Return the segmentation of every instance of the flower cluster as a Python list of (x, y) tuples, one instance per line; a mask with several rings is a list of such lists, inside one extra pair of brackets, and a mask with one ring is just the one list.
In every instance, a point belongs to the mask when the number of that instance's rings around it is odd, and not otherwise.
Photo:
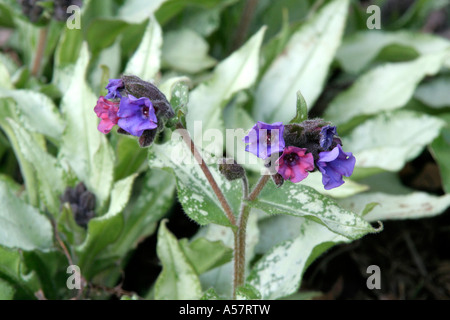
[(272, 176), (275, 182), (279, 186), (283, 184), (284, 180), (289, 180), (294, 183), (300, 182), (308, 176), (309, 172), (318, 169), (322, 174), (322, 182), (327, 190), (338, 187), (344, 183), (343, 176), (349, 177), (353, 172), (356, 160), (351, 152), (343, 152), (342, 143), (336, 132), (336, 127), (320, 119), (302, 121), (302, 123), (285, 125), (280, 122), (269, 124), (259, 121), (242, 140), (248, 144), (245, 150), (265, 160), (268, 167), (274, 165), (275, 171)]
[(71, 209), (76, 223), (83, 228), (87, 228), (88, 223), (91, 219), (95, 217), (95, 213), (96, 199), (95, 195), (87, 189), (84, 183), (80, 182), (75, 188), (67, 187), (64, 193), (60, 198), (61, 204), (68, 203)]
[(150, 83), (144, 81), (134, 76), (123, 76), (119, 79), (110, 79), (106, 88), (109, 92), (105, 97), (101, 96), (98, 100), (96, 105), (94, 111), (101, 120), (98, 126), (98, 130), (105, 134), (109, 133), (114, 126), (119, 125), (118, 133), (127, 134), (139, 137), (139, 144), (143, 147), (149, 146), (155, 138), (157, 133), (164, 128), (165, 122), (174, 116), (173, 110), (163, 93)]
[(41, 23), (48, 22), (48, 18), (51, 17), (58, 21), (65, 21), (71, 16), (72, 12), (70, 9), (68, 12), (68, 8), (72, 6), (82, 7), (84, 1), (80, 0), (56, 0), (52, 1), (38, 0), (17, 0), (17, 1), (21, 8), (23, 14), (28, 17), (31, 22), (36, 23)]

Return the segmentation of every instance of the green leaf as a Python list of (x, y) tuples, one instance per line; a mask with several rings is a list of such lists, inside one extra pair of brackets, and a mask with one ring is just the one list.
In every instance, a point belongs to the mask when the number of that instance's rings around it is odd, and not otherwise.
[(66, 186), (63, 177), (63, 171), (56, 159), (41, 148), (32, 135), (15, 122), (9, 119), (9, 123), (15, 134), (18, 143), (26, 159), (35, 170), (38, 181), (38, 186), (32, 186), (39, 189), (40, 197), (44, 203), (49, 212), (56, 216), (59, 214), (60, 208), (60, 197), (63, 193)]
[(186, 257), (176, 238), (166, 227), (166, 221), (162, 221), (159, 228), (157, 246), (157, 254), (162, 264), (163, 269), (155, 284), (155, 299), (160, 300), (192, 300), (199, 299), (202, 295), (201, 285), (198, 276)]
[(13, 72), (8, 70), (6, 62), (7, 61), (3, 61), (7, 58), (5, 56), (1, 55), (0, 56), (0, 84), (1, 88), (10, 89), (12, 89), (13, 86), (11, 81), (10, 71), (11, 73)]
[(344, 178), (345, 183), (342, 185), (340, 187), (328, 190), (325, 190), (322, 181), (322, 174), (317, 171), (309, 174), (307, 179), (303, 180), (301, 184), (315, 189), (318, 192), (324, 195), (333, 197), (334, 198), (343, 198), (351, 196), (368, 190), (370, 188), (363, 184), (358, 183), (345, 177)]
[(354, 34), (344, 40), (337, 53), (336, 58), (347, 73), (359, 73), (372, 61), (376, 58), (383, 48), (394, 45), (399, 45), (403, 46), (402, 53), (397, 53), (397, 57), (403, 57), (406, 50), (410, 49), (420, 55), (426, 55), (435, 52), (439, 52), (450, 47), (450, 41), (430, 34), (407, 31), (402, 30), (394, 32), (387, 32), (379, 30), (380, 31), (362, 31)]
[(139, 146), (135, 138), (117, 134), (118, 141), (115, 147), (116, 153), (116, 162), (114, 170), (115, 180), (122, 179), (134, 173), (140, 172), (147, 168), (146, 162), (148, 153), (146, 149), (137, 147)]
[(312, 188), (299, 184), (294, 184), (287, 181), (281, 188), (277, 188), (274, 183), (269, 183), (263, 190), (259, 198), (249, 203), (251, 206), (262, 210), (269, 214), (286, 214), (298, 217), (304, 217), (324, 225), (332, 231), (349, 239), (356, 239), (370, 232), (376, 231), (372, 226), (355, 214), (338, 206), (334, 200), (320, 194)]
[(180, 29), (182, 30), (173, 31), (166, 33), (164, 37), (164, 42), (162, 48), (162, 56), (164, 65), (181, 72), (193, 73), (197, 73), (209, 68), (210, 68), (216, 64), (216, 60), (208, 55), (209, 47), (208, 43), (199, 35), (195, 32), (189, 29)]
[(232, 260), (233, 254), (232, 249), (226, 246), (220, 241), (210, 241), (204, 238), (197, 238), (191, 242), (186, 239), (181, 239), (179, 242), (182, 250), (189, 261), (199, 275), (209, 270), (220, 266)]
[(450, 89), (449, 91), (450, 83), (450, 77), (439, 77), (428, 82), (421, 84), (417, 89), (414, 95), (414, 97), (422, 102), (428, 106), (433, 108), (437, 108), (450, 107)]
[(131, 206), (127, 208), (124, 213), (124, 228), (119, 238), (110, 251), (119, 256), (124, 256), (126, 252), (137, 246), (139, 241), (153, 233), (156, 229), (156, 224), (166, 213), (172, 205), (175, 189), (175, 178), (172, 174), (160, 169), (153, 168), (146, 173), (138, 198), (130, 200)]
[(309, 107), (311, 107), (321, 93), (329, 68), (342, 37), (348, 9), (348, 0), (335, 0), (326, 6), (320, 11), (298, 31), (292, 35), (284, 50), (273, 62), (257, 87), (253, 112), (254, 118), (269, 123), (276, 121), (289, 122), (295, 115), (295, 100), (297, 91), (300, 89)]
[(31, 165), (26, 159), (19, 145), (16, 137), (13, 130), (10, 125), (7, 119), (17, 119), (17, 113), (16, 106), (14, 101), (10, 99), (0, 99), (0, 125), (6, 134), (13, 149), (17, 160), (19, 164), (21, 173), (26, 186), (28, 202), (32, 205), (37, 206), (39, 205), (39, 198), (37, 192), (37, 188), (34, 188), (37, 184), (36, 174), (33, 169)]
[(297, 291), (300, 287), (302, 276), (308, 266), (321, 254), (335, 244), (352, 241), (346, 237), (336, 234), (320, 224), (301, 218), (285, 216), (275, 216), (262, 221), (260, 238), (270, 242), (265, 248), (275, 245), (256, 263), (247, 279), (248, 283), (254, 287), (261, 293), (262, 299), (277, 299), (285, 297)]
[(149, 20), (142, 40), (139, 46), (132, 57), (131, 57), (126, 66), (124, 73), (127, 74), (131, 74), (137, 76), (146, 81), (153, 79), (155, 75), (160, 69), (161, 57), (162, 33), (161, 28), (156, 20), (153, 18)]
[(152, 15), (163, 3), (168, 0), (155, 0), (150, 2), (146, 0), (127, 0), (124, 4), (119, 10), (118, 15), (120, 19), (129, 23), (133, 24), (137, 24), (141, 23)]
[(191, 85), (191, 81), (188, 77), (182, 76), (180, 77), (174, 77), (167, 80), (159, 86), (160, 91), (163, 92), (166, 97), (170, 103), (177, 117), (175, 121), (181, 121), (182, 124), (185, 125), (185, 116), (187, 113), (187, 107), (189, 100), (189, 86)]
[[(172, 168), (177, 180), (178, 199), (181, 203), (186, 214), (192, 219), (201, 225), (212, 223), (216, 223), (221, 225), (230, 226), (230, 223), (223, 210), (218, 199), (200, 167), (194, 158), (179, 134), (175, 131), (172, 135), (172, 139), (168, 142), (162, 145), (153, 145), (151, 150), (150, 159), (150, 167), (165, 168)], [(210, 165), (210, 170), (219, 187), (228, 201), (234, 213), (237, 214), (240, 206), (240, 200), (242, 196), (242, 187), (240, 181), (227, 181), (219, 172), (216, 165)], [(208, 159), (204, 157), (209, 164)]]
[(4, 98), (8, 97), (16, 100), (19, 119), (26, 128), (31, 131), (41, 133), (58, 141), (63, 133), (64, 125), (60, 115), (52, 100), (43, 94), (29, 90), (11, 90), (0, 88), (0, 98)]
[(242, 286), (238, 287), (236, 291), (237, 300), (259, 300), (261, 299), (261, 295), (257, 289), (251, 285), (247, 283)]
[(372, 209), (369, 213), (364, 216), (364, 219), (368, 221), (388, 220), (407, 219), (415, 219), (435, 216), (445, 211), (450, 205), (450, 194), (439, 196), (432, 195), (424, 192), (414, 192), (404, 195), (389, 194), (380, 192), (372, 192), (357, 195), (344, 199), (340, 199), (339, 202), (342, 206), (356, 212), (362, 212), (368, 203), (376, 202), (380, 204)]
[(371, 202), (366, 205), (361, 213), (362, 218), (363, 217), (367, 215), (369, 213), (378, 205), (380, 205), (380, 203), (375, 202)]
[(0, 182), (0, 202), (2, 206), (0, 210), (0, 245), (10, 248), (19, 248), (25, 250), (34, 250), (36, 249), (44, 251), (50, 250), (53, 246), (53, 231), (50, 221), (35, 208), (27, 204), (12, 194), (5, 183)]
[[(222, 112), (223, 108), (228, 100), (237, 92), (250, 87), (254, 82), (258, 74), (260, 48), (266, 27), (262, 27), (259, 31), (248, 40), (240, 49), (236, 51), (218, 65), (215, 68), (211, 79), (201, 84), (192, 91), (189, 98), (187, 120), (187, 128), (193, 137), (196, 144), (200, 145), (199, 142), (203, 139), (202, 132), (206, 132), (209, 129), (223, 129)], [(216, 144), (211, 146), (215, 154), (222, 154), (223, 150)], [(195, 129), (200, 123), (202, 126), (202, 130)]]
[(201, 300), (220, 300), (220, 298), (215, 291), (214, 288), (210, 288), (206, 291), (205, 291), (203, 295), (200, 299)]
[(103, 206), (109, 195), (113, 178), (114, 155), (111, 147), (104, 135), (97, 130), (98, 123), (98, 119), (93, 109), (95, 107), (97, 99), (87, 84), (85, 78), (86, 69), (89, 62), (88, 46), (84, 45), (79, 59), (75, 67), (70, 88), (63, 97), (61, 104), (61, 108), (67, 122), (67, 126), (63, 135), (60, 154), (69, 164), (79, 179), (85, 183), (88, 189), (95, 193), (98, 202), (97, 203), (98, 208)]
[(102, 216), (94, 218), (89, 221), (87, 236), (83, 244), (76, 249), (79, 254), (79, 265), (85, 277), (89, 279), (94, 275), (92, 271), (95, 267), (95, 263), (96, 259), (102, 250), (107, 246), (115, 242), (121, 234), (124, 224), (123, 210), (128, 202), (134, 180), (137, 175), (132, 175), (115, 183), (111, 195), (111, 202), (107, 213)]
[(111, 46), (115, 41), (119, 34), (123, 32), (127, 28), (128, 24), (124, 22), (119, 20), (105, 19), (95, 19), (89, 26), (87, 30), (86, 39), (88, 43), (93, 55), (95, 55), (102, 50)]
[[(183, 88), (183, 92), (186, 85), (188, 87), (192, 85), (190, 78), (189, 78), (185, 76), (181, 76), (177, 77), (172, 77), (166, 80), (158, 86), (159, 90), (164, 94), (170, 102), (173, 97), (174, 99), (175, 90)], [(184, 101), (188, 101), (189, 96), (184, 96), (184, 93), (180, 98)], [(175, 108), (177, 106), (171, 105)]]
[(442, 184), (443, 188), (446, 193), (450, 193), (450, 152), (449, 154), (450, 146), (450, 115), (447, 115), (447, 125), (442, 131), (440, 135), (431, 143), (430, 150), (434, 158), (439, 165), (440, 175), (442, 180)]
[(374, 118), (368, 120), (356, 128), (347, 136), (343, 138), (343, 144), (347, 150), (351, 151), (356, 156), (356, 167), (371, 168), (376, 167), (391, 171), (397, 171), (401, 169), (407, 161), (415, 158), (422, 151), (425, 146), (433, 141), (438, 135), (445, 123), (440, 119), (430, 116), (409, 111), (399, 110), (399, 111), (384, 113), (380, 114)]
[[(22, 54), (22, 60), (24, 64), (31, 70), (32, 70), (35, 57), (37, 53), (37, 49), (41, 28), (33, 24), (27, 19), (15, 18), (14, 21), (14, 29), (15, 31), (12, 38), (8, 40), (9, 45), (16, 49), (16, 50)], [(43, 61), (45, 58), (43, 55)]]
[(300, 123), (308, 119), (308, 108), (305, 100), (303, 96), (300, 91), (297, 91), (297, 101), (296, 116), (289, 122), (292, 123)]
[(23, 186), (18, 183), (9, 175), (4, 174), (0, 174), (0, 179), (1, 183), (4, 183), (10, 191), (10, 192), (14, 194), (20, 198), (23, 193)]
[(389, 63), (375, 68), (364, 74), (348, 89), (337, 96), (329, 105), (325, 113), (324, 118), (332, 121), (336, 124), (341, 124), (347, 122), (356, 116), (377, 114), (381, 111), (396, 109), (405, 105), (411, 98), (419, 82), (426, 76), (435, 74), (439, 71), (450, 51), (446, 52), (441, 51), (437, 53), (425, 55), (417, 59), (410, 62), (394, 63)]
[(0, 246), (0, 280), (3, 279), (7, 281), (13, 287), (16, 292), (15, 297), (17, 299), (35, 299), (34, 294), (41, 286), (35, 272), (28, 272), (27, 268), (23, 260), (23, 255), (17, 250), (10, 249)]
[(102, 96), (106, 96), (107, 92), (105, 88), (111, 78), (115, 79), (118, 78), (121, 71), (121, 49), (120, 42), (121, 38), (119, 38), (114, 44), (107, 48), (101, 51), (95, 62), (90, 64), (93, 65), (92, 70), (89, 77), (89, 82), (93, 84), (93, 89), (96, 95)]
[(63, 94), (69, 90), (72, 79), (71, 77), (73, 73), (73, 65), (77, 62), (83, 42), (83, 35), (81, 30), (64, 28), (55, 52), (54, 65), (52, 83), (57, 86)]
[(68, 262), (66, 256), (58, 250), (46, 252), (34, 251), (23, 252), (23, 260), (28, 270), (32, 270), (32, 275), (35, 273), (41, 285), (33, 291), (33, 297), (35, 292), (41, 289), (47, 299), (52, 300), (67, 298), (67, 295), (73, 296), (69, 293), (65, 284), (69, 276), (67, 272)]
[(0, 278), (0, 300), (13, 300), (15, 290), (9, 283), (5, 281)]
[(203, 24), (210, 24), (214, 25), (216, 21), (204, 21), (197, 13), (206, 13), (222, 9), (227, 6), (237, 1), (235, 0), (172, 0), (164, 2), (155, 14), (159, 22), (164, 25), (171, 19), (184, 10), (184, 13), (182, 21), (184, 25), (190, 26), (190, 23), (195, 25), (194, 21), (197, 22), (196, 27), (202, 29), (206, 28), (209, 32), (212, 27), (203, 26)]
[(71, 245), (80, 245), (85, 240), (86, 236), (86, 230), (78, 225), (75, 220), (74, 215), (69, 203), (65, 203), (61, 209), (61, 213), (58, 218), (58, 230), (64, 234)]

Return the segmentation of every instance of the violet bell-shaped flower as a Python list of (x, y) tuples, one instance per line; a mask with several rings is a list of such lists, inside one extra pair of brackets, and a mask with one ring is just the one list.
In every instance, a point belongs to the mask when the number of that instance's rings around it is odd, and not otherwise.
[(276, 122), (272, 124), (269, 124), (259, 121), (257, 123), (249, 132), (243, 139), (244, 142), (249, 144), (245, 147), (245, 151), (252, 153), (258, 157), (263, 159), (267, 159), (271, 154), (276, 153), (282, 152), (285, 147), (285, 144), (283, 136), (284, 132), (284, 125), (280, 122)]
[(107, 99), (123, 98), (122, 97), (120, 93), (120, 90), (124, 88), (124, 85), (122, 80), (120, 79), (109, 79), (109, 83), (108, 84), (105, 88), (108, 90), (108, 94), (104, 97)]
[(343, 177), (344, 176), (348, 177), (352, 175), (356, 161), (355, 158), (351, 152), (344, 152), (340, 144), (339, 144), (330, 151), (326, 151), (319, 153), (319, 158), (316, 163), (317, 167), (321, 171), (322, 175), (322, 182), (326, 190), (332, 189), (344, 184)]
[(331, 126), (327, 125), (321, 128), (320, 137), (320, 145), (324, 150), (328, 150), (331, 146), (333, 142), (333, 139), (337, 132), (336, 133), (336, 128), (335, 126)]
[(118, 123), (119, 127), (132, 135), (140, 137), (144, 131), (157, 128), (157, 122), (158, 122), (152, 102), (147, 97), (136, 98), (130, 94), (128, 97), (124, 97), (121, 99), (118, 113), (119, 119)]

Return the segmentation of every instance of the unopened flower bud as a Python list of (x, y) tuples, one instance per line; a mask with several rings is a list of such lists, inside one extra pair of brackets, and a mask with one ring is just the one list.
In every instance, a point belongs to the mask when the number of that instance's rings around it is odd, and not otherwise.
[(74, 188), (67, 187), (64, 193), (61, 197), (61, 206), (65, 203), (69, 203), (71, 209), (76, 223), (81, 227), (86, 228), (89, 222), (95, 215), (94, 211), (96, 203), (96, 199), (94, 194), (87, 190), (86, 186), (81, 182)]
[(74, 5), (78, 7), (81, 7), (83, 3), (82, 0), (54, 0), (54, 10), (53, 15), (54, 19), (60, 21), (64, 21), (68, 19), (71, 15), (72, 14), (70, 10), (69, 11), (67, 10), (69, 7)]
[(21, 7), (22, 11), (22, 13), (30, 19), (30, 21), (34, 23), (39, 21), (43, 12), (43, 7), (37, 3), (40, 1), (32, 0), (17, 0), (17, 1)]
[(143, 97), (147, 97), (151, 102), (155, 110), (156, 115), (158, 119), (158, 123), (163, 122), (161, 125), (163, 125), (165, 121), (176, 116), (170, 104), (165, 96), (156, 86), (151, 83), (144, 81), (137, 76), (133, 76), (123, 75), (121, 78), (126, 91), (133, 96), (138, 98)]
[(153, 142), (155, 138), (157, 133), (157, 129), (154, 129), (150, 130), (145, 130), (141, 136), (139, 138), (139, 144), (141, 148), (144, 148), (150, 146)]
[(278, 173), (275, 174), (271, 176), (273, 181), (278, 188), (282, 186), (284, 182), (284, 178)]
[(220, 173), (224, 175), (226, 179), (230, 181), (242, 178), (245, 176), (245, 172), (244, 168), (240, 165), (233, 159), (228, 158), (224, 158), (220, 160), (219, 165), (219, 169)]

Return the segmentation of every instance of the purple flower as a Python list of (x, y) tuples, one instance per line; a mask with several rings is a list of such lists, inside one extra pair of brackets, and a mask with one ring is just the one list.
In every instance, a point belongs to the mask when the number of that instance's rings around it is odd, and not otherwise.
[(101, 120), (98, 126), (99, 131), (105, 134), (109, 133), (114, 125), (118, 124), (119, 117), (117, 116), (119, 103), (110, 101), (105, 99), (102, 95), (98, 100), (96, 106), (94, 107), (94, 111)]
[(105, 98), (108, 99), (122, 98), (121, 97), (120, 90), (124, 88), (124, 87), (123, 83), (121, 79), (109, 79), (109, 82), (107, 86), (105, 87), (108, 91), (108, 93)]
[(333, 140), (334, 135), (336, 135), (336, 128), (335, 126), (331, 126), (327, 125), (323, 127), (322, 128), (320, 134), (320, 145), (324, 150), (328, 150), (331, 147)]
[(283, 153), (279, 159), (275, 163), (276, 169), (279, 174), (286, 180), (291, 180), (291, 182), (296, 183), (301, 181), (307, 177), (309, 173), (306, 171), (310, 171), (314, 170), (314, 159), (311, 153), (306, 153), (307, 149), (289, 146), (284, 149)]
[(272, 124), (268, 124), (263, 122), (258, 121), (257, 123), (243, 139), (244, 142), (250, 144), (245, 147), (245, 151), (250, 152), (254, 154), (258, 157), (263, 159), (267, 159), (272, 153), (282, 152), (285, 146), (283, 135), (284, 131), (284, 125), (280, 122), (276, 122)]
[(128, 95), (128, 97), (123, 97), (120, 102), (119, 112), (117, 113), (120, 118), (118, 122), (119, 127), (123, 129), (132, 135), (137, 136), (141, 136), (144, 130), (155, 129), (157, 126), (157, 119), (154, 108), (151, 102), (148, 98), (144, 97), (138, 99), (131, 95)]
[(342, 177), (344, 176), (348, 177), (352, 175), (354, 168), (356, 160), (352, 153), (343, 151), (339, 143), (335, 148), (330, 151), (319, 152), (319, 160), (317, 161), (317, 165), (318, 169), (322, 172), (322, 183), (324, 184), (324, 188), (327, 190), (337, 187), (343, 184), (344, 182)]

